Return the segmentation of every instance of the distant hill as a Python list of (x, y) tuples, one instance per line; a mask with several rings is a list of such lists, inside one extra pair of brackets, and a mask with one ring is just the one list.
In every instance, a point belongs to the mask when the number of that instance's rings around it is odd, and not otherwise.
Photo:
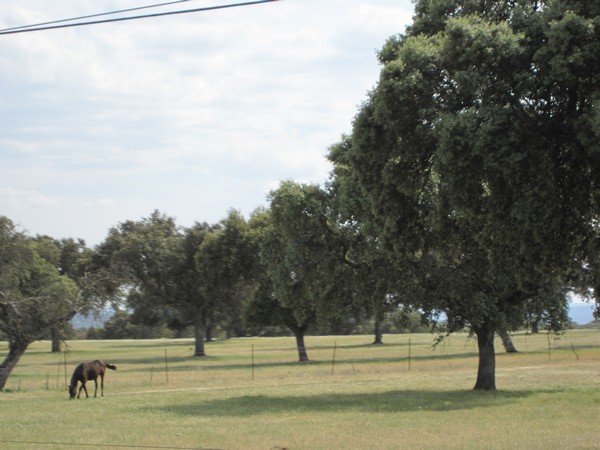
[(103, 311), (98, 315), (85, 315), (77, 314), (71, 319), (71, 323), (74, 329), (88, 328), (92, 327), (97, 328), (102, 328), (107, 320), (114, 314), (114, 310), (110, 308)]

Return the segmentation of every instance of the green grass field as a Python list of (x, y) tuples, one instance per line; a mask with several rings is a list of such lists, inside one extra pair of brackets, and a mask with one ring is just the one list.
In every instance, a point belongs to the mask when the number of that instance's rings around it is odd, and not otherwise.
[[(124, 448), (305, 449), (531, 449), (600, 448), (600, 331), (572, 330), (557, 340), (546, 335), (516, 334), (513, 340), (520, 354), (506, 355), (497, 341), (497, 393), (472, 392), (477, 369), (476, 344), (465, 335), (455, 335), (433, 349), (431, 334), (385, 335), (383, 347), (370, 345), (371, 336), (306, 337), (310, 363), (298, 363), (293, 338), (251, 338), (217, 341), (207, 345), (208, 358), (192, 358), (192, 340), (113, 341), (69, 341), (66, 378), (64, 354), (51, 354), (49, 342), (36, 342), (22, 358), (0, 396), (0, 449)], [(66, 387), (76, 363), (99, 357), (119, 366), (117, 371), (108, 371), (105, 381), (105, 397), (69, 401)], [(4, 357), (8, 344), (0, 342), (0, 357)], [(93, 383), (87, 388), (93, 396)]]

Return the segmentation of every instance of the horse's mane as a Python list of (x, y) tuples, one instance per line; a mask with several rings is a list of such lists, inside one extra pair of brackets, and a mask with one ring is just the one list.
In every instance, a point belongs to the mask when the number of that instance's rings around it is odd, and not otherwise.
[(70, 386), (74, 388), (75, 387), (77, 386), (77, 383), (81, 378), (83, 370), (84, 363), (80, 363), (76, 368), (73, 373)]

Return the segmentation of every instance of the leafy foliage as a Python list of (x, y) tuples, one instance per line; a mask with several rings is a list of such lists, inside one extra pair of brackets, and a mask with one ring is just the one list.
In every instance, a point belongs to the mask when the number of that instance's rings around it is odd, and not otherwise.
[(9, 351), (4, 360), (0, 365), (0, 390), (2, 390), (11, 372), (29, 345), (34, 341), (48, 335), (52, 328), (66, 321), (81, 308), (83, 301), (79, 288), (72, 279), (59, 273), (52, 261), (58, 262), (59, 251), (50, 241), (36, 241), (17, 231), (11, 221), (4, 217), (0, 217), (0, 331), (9, 338)]
[(433, 315), (439, 308), (447, 314), (449, 332), (469, 326), (477, 335), (489, 366), (480, 368), (477, 388), (494, 389), (493, 368), (493, 332), (527, 324), (532, 314), (545, 314), (547, 326), (557, 330), (564, 325), (565, 311), (564, 287), (577, 282), (572, 275), (581, 270), (583, 262), (596, 258), (585, 250), (597, 238), (598, 186), (593, 175), (598, 169), (598, 130), (591, 117), (598, 117), (593, 101), (598, 99), (600, 53), (598, 12), (586, 2), (503, 2), (454, 2), (418, 1), (415, 21), (405, 34), (390, 39), (379, 56), (383, 65), (380, 81), (356, 116), (348, 159), (372, 206), (375, 223), (400, 272), (410, 271), (416, 280), (415, 303)]

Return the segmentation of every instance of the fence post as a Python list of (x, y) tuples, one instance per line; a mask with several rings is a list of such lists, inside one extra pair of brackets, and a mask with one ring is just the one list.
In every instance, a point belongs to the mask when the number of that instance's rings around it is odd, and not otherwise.
[(56, 388), (57, 390), (61, 390), (63, 388), (60, 388), (60, 375), (62, 363), (60, 356), (58, 359), (56, 375)]
[(411, 369), (411, 361), (412, 351), (411, 338), (409, 338), (408, 347), (408, 371), (412, 370)]
[(68, 382), (67, 373), (67, 355), (66, 351), (63, 352), (64, 360), (64, 382), (65, 386), (69, 386)]
[(254, 348), (254, 344), (251, 344), (251, 368), (252, 378), (253, 382), (255, 378), (255, 361)]
[(168, 386), (169, 382), (169, 377), (168, 360), (167, 349), (164, 350), (165, 360), (165, 371), (166, 383)]
[(575, 349), (575, 347), (573, 343), (571, 343), (571, 349), (575, 356), (578, 361), (580, 359), (578, 354), (577, 353)]
[(335, 364), (336, 354), (337, 342), (334, 342), (333, 352), (332, 361), (331, 373), (332, 375), (334, 374), (334, 370)]

